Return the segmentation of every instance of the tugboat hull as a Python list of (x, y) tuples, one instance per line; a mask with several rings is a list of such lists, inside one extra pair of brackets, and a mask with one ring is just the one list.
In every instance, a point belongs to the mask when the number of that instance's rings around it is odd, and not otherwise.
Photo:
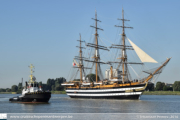
[(35, 92), (31, 93), (26, 93), (25, 96), (21, 97), (20, 96), (18, 97), (10, 98), (9, 101), (14, 102), (48, 102), (51, 97), (51, 92)]

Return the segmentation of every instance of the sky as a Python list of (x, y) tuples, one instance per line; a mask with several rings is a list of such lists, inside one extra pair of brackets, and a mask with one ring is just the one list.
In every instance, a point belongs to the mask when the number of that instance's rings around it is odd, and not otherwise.
[(180, 19), (179, 12), (180, 14), (179, 0), (102, 0), (35, 0), (27, 1), (21, 0), (0, 0), (0, 56), (1, 54), (0, 63), (0, 88), (10, 88), (13, 84), (17, 85), (23, 79), (25, 81), (29, 80), (30, 70), (28, 67), (32, 63), (35, 67), (35, 75), (38, 81), (46, 82), (48, 78), (57, 78), (61, 77), (68, 78), (69, 71), (72, 67), (72, 63), (74, 56), (78, 54), (78, 50), (76, 47), (78, 44), (79, 34), (80, 32), (83, 40), (88, 41), (92, 37), (93, 29), (89, 27), (95, 23), (91, 18), (94, 18), (96, 9), (98, 17), (102, 22), (97, 24), (105, 31), (99, 31), (99, 35), (104, 41), (104, 45), (110, 46), (112, 43), (117, 42), (117, 35), (122, 32), (118, 33), (114, 25), (121, 25), (117, 18), (121, 18), (122, 13), (121, 12), (123, 7), (125, 14), (125, 18), (130, 19), (130, 21), (125, 25), (133, 27), (133, 29), (125, 31), (128, 38), (129, 38), (137, 45), (145, 51), (156, 60), (159, 62), (165, 61), (167, 57), (173, 57), (157, 80), (160, 81), (170, 83), (180, 80), (180, 58), (179, 54), (180, 50), (180, 36), (179, 32), (180, 24)]

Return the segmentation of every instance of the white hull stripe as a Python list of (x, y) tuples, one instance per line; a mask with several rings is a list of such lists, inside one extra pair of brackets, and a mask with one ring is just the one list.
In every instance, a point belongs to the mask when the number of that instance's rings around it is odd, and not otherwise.
[(75, 84), (60, 84), (63, 86), (70, 86)]
[(130, 88), (126, 88), (112, 89), (103, 89), (102, 91), (102, 89), (88, 90), (66, 90), (66, 92), (103, 92), (116, 91), (121, 91), (130, 90), (144, 88), (142, 87), (132, 87)]
[(101, 96), (117, 96), (130, 95), (140, 95), (143, 93), (141, 92), (132, 92), (128, 93), (118, 93), (104, 94), (77, 94), (79, 93), (68, 94), (66, 95), (73, 96), (98, 96), (96, 97)]

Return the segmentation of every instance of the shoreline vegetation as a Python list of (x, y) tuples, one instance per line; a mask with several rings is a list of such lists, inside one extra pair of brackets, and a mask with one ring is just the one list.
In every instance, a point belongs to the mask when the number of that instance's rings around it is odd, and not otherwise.
[[(150, 82), (148, 84), (145, 90), (142, 94), (143, 95), (180, 95), (180, 81), (175, 81), (174, 84), (167, 83), (161, 82), (157, 82), (155, 86), (154, 83)], [(39, 86), (41, 86), (42, 87), (44, 91), (51, 91), (52, 94), (66, 94), (65, 89), (61, 84), (62, 83), (66, 81), (66, 79), (62, 77), (54, 79), (49, 79), (47, 80), (47, 84), (43, 84), (42, 82), (39, 82)], [(17, 85), (13, 85), (10, 90), (10, 88), (4, 88), (6, 89), (0, 88), (0, 94), (20, 94), (22, 93), (22, 89), (23, 89), (22, 83), (19, 83), (17, 87)]]
[(66, 94), (66, 91), (51, 91), (52, 94)]
[(144, 91), (142, 95), (180, 95), (180, 91)]
[[(180, 95), (180, 91), (144, 91), (142, 95)], [(51, 91), (52, 94), (66, 94), (66, 91)], [(17, 92), (0, 92), (0, 94), (18, 94)], [(19, 93), (19, 95), (20, 94), (22, 93)]]
[[(66, 91), (49, 91), (53, 94), (66, 94)], [(16, 92), (0, 92), (0, 94), (21, 94), (21, 91), (20, 93)]]

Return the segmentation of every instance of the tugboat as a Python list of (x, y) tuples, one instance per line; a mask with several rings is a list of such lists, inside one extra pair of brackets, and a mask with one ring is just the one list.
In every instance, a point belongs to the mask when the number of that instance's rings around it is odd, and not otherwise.
[(29, 66), (31, 74), (30, 76), (30, 80), (27, 82), (26, 83), (26, 84), (23, 90), (22, 91), (22, 95), (15, 97), (9, 99), (9, 101), (14, 102), (22, 102), (35, 103), (48, 102), (51, 97), (51, 92), (47, 91), (44, 91), (41, 87), (41, 85), (40, 87), (37, 81), (36, 83), (36, 79), (34, 75), (33, 77), (33, 71), (34, 73), (33, 69), (34, 67), (32, 64)]

